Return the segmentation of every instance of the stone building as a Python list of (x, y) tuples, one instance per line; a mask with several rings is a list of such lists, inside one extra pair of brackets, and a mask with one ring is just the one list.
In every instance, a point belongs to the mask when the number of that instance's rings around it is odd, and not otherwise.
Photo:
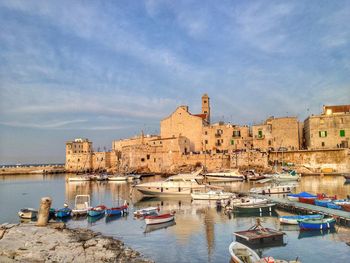
[(252, 125), (253, 141), (253, 147), (264, 151), (273, 150), (299, 150), (299, 132), (300, 130), (298, 121), (296, 117), (282, 117), (278, 118), (270, 117), (263, 124), (257, 125)]
[(250, 130), (248, 126), (239, 126), (230, 124), (226, 124), (222, 122), (214, 124), (203, 127), (202, 141), (203, 149), (201, 150), (208, 152), (226, 152), (230, 153), (236, 150), (249, 149), (251, 148), (252, 141), (252, 137), (250, 135)]
[(312, 115), (307, 118), (304, 122), (304, 141), (306, 149), (326, 149), (345, 148), (349, 148), (350, 128), (350, 105), (339, 105), (335, 106), (323, 106), (323, 112), (319, 115)]
[(169, 116), (161, 121), (160, 126), (160, 135), (162, 138), (177, 137), (182, 136), (186, 137), (190, 141), (190, 145), (189, 149), (185, 148), (185, 152), (198, 152), (202, 150), (202, 136), (204, 127), (210, 124), (210, 104), (208, 95), (204, 94), (202, 97), (202, 114), (191, 114), (189, 111), (188, 106), (180, 106)]

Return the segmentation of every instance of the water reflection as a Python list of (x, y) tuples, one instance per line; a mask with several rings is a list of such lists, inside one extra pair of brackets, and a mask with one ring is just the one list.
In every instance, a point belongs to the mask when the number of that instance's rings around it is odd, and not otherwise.
[(300, 231), (298, 237), (298, 239), (307, 238), (312, 238), (317, 237), (324, 236), (328, 234), (332, 234), (336, 233), (336, 230), (334, 229), (327, 229), (329, 230), (324, 230), (306, 231)]
[(163, 223), (154, 225), (147, 225), (144, 231), (144, 233), (148, 233), (162, 229), (165, 229), (172, 226), (176, 225), (176, 223), (173, 219), (173, 221)]

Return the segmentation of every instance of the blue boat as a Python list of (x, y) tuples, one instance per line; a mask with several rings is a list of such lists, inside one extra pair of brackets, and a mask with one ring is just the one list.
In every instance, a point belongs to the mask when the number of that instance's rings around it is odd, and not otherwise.
[(107, 209), (106, 206), (102, 205), (101, 205), (94, 207), (89, 210), (87, 211), (89, 212), (87, 212), (90, 217), (101, 216), (99, 215), (105, 214), (105, 210)]
[(285, 216), (281, 216), (279, 217), (279, 221), (284, 224), (287, 224), (298, 225), (298, 220), (307, 219), (322, 219), (323, 217), (323, 215), (316, 214), (314, 215), (303, 215)]
[(341, 210), (342, 208), (342, 207), (333, 202), (329, 202), (328, 204), (327, 202), (327, 207), (333, 209)]
[(315, 205), (325, 207), (327, 207), (327, 204), (332, 202), (331, 199), (315, 199), (314, 202), (315, 200)]
[(317, 230), (330, 229), (335, 227), (336, 220), (333, 218), (325, 218), (321, 219), (304, 219), (298, 220), (298, 223), (301, 230)]
[(61, 218), (72, 216), (71, 215), (72, 210), (70, 208), (66, 207), (65, 207), (63, 208), (62, 208), (56, 211), (56, 217)]
[(291, 201), (298, 201), (299, 199), (299, 197), (306, 198), (315, 198), (318, 196), (309, 193), (307, 192), (299, 192), (301, 193), (293, 194), (287, 194), (287, 198)]

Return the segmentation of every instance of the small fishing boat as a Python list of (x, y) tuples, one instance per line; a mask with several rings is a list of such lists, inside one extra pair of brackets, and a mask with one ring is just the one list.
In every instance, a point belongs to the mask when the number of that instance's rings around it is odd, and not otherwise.
[(117, 207), (107, 208), (105, 212), (107, 216), (122, 215), (125, 213), (127, 213), (128, 209), (128, 205), (127, 204), (122, 206)]
[(287, 194), (287, 199), (291, 201), (299, 201), (299, 197), (308, 198), (314, 198), (312, 197), (316, 198), (318, 196), (309, 193), (307, 192), (299, 192), (301, 193), (293, 194)]
[(253, 170), (249, 170), (244, 173), (244, 174), (247, 180), (250, 181), (256, 181), (261, 180), (266, 178), (266, 176), (262, 174), (257, 173)]
[(278, 181), (296, 181), (300, 180), (301, 177), (300, 174), (298, 174), (293, 170), (289, 171), (285, 171), (281, 173), (277, 173), (273, 175), (273, 179), (274, 179)]
[(88, 195), (76, 195), (75, 200), (75, 206), (72, 210), (72, 212), (73, 216), (77, 216), (86, 215), (88, 211), (91, 207), (90, 206), (90, 196)]
[(107, 181), (108, 179), (108, 175), (106, 174), (99, 174), (96, 178), (97, 181)]
[(232, 170), (217, 172), (207, 173), (205, 176), (208, 182), (209, 181), (216, 181), (220, 182), (229, 181), (243, 181), (245, 178), (246, 177), (237, 170), (239, 169), (232, 169)]
[(323, 215), (322, 215), (316, 214), (318, 215), (300, 215), (284, 216), (280, 216), (279, 219), (280, 223), (285, 224), (298, 225), (298, 220), (307, 219), (322, 219), (323, 217)]
[(235, 241), (231, 243), (229, 247), (229, 254), (230, 252), (232, 262), (237, 263), (256, 262), (260, 260), (260, 258), (256, 252), (247, 246), (239, 242), (235, 242)]
[(149, 215), (144, 217), (145, 221), (146, 224), (148, 225), (159, 224), (172, 221), (175, 217), (175, 212), (171, 212), (171, 213), (160, 214), (156, 215)]
[(127, 181), (128, 177), (126, 176), (119, 175), (119, 176), (117, 175), (113, 175), (115, 176), (110, 176), (106, 179), (109, 181)]
[(79, 175), (72, 177), (71, 177), (68, 178), (69, 183), (70, 182), (78, 182), (85, 181), (89, 181), (91, 180), (91, 176), (87, 175), (83, 175), (77, 176)]
[(339, 205), (343, 208), (342, 209), (348, 212), (350, 212), (350, 204), (341, 204)]
[(261, 194), (265, 195), (265, 194), (269, 195), (270, 194), (289, 193), (297, 186), (294, 185), (271, 185), (271, 186), (252, 188), (250, 189), (250, 193), (257, 194)]
[(315, 201), (316, 197), (299, 197), (299, 202), (313, 205), (315, 204)]
[(333, 228), (335, 227), (336, 220), (333, 218), (325, 218), (321, 219), (304, 219), (298, 220), (298, 223), (301, 230), (319, 230)]
[(314, 201), (315, 205), (325, 207), (327, 207), (327, 204), (333, 201), (331, 200), (333, 199), (324, 198), (326, 199), (315, 199)]
[(334, 202), (336, 201), (331, 201), (333, 202), (330, 202), (326, 204), (327, 206), (327, 208), (336, 209), (336, 210), (340, 210), (343, 208), (341, 206), (336, 203)]
[(252, 205), (235, 205), (233, 209), (234, 209), (234, 212), (239, 213), (261, 213), (272, 212), (276, 204), (254, 204)]
[(207, 192), (193, 192), (191, 195), (192, 199), (195, 200), (220, 200), (229, 199), (234, 195), (233, 193), (225, 192), (224, 192), (220, 190), (217, 191), (211, 190)]
[(136, 211), (134, 211), (134, 215), (140, 217), (146, 216), (149, 215), (157, 215), (160, 210), (159, 206), (157, 207), (151, 207), (140, 209)]
[(146, 225), (146, 227), (144, 231), (144, 233), (147, 233), (162, 229), (165, 229), (172, 226), (176, 225), (176, 222), (174, 220), (167, 222), (158, 224)]
[(232, 200), (232, 206), (246, 206), (255, 205), (264, 204), (268, 203), (268, 200), (264, 198), (257, 198), (247, 197), (243, 197), (241, 198), (237, 198)]
[(64, 204), (64, 208), (63, 208), (56, 210), (56, 214), (55, 212), (56, 217), (61, 218), (67, 217), (71, 216), (72, 211), (73, 210), (69, 208), (67, 204)]
[(38, 211), (32, 208), (22, 208), (18, 213), (19, 217), (23, 219), (33, 219), (37, 217)]
[(103, 205), (100, 205), (89, 209), (88, 211), (88, 215), (91, 217), (99, 216), (104, 214), (106, 209), (107, 209), (107, 207)]

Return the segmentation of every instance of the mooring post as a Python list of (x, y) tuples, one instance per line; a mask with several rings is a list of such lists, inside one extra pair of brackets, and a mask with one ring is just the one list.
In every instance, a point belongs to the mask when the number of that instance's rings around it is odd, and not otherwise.
[(50, 209), (52, 201), (53, 200), (49, 197), (43, 197), (42, 199), (41, 197), (40, 208), (39, 207), (38, 217), (37, 226), (46, 226), (48, 222)]

